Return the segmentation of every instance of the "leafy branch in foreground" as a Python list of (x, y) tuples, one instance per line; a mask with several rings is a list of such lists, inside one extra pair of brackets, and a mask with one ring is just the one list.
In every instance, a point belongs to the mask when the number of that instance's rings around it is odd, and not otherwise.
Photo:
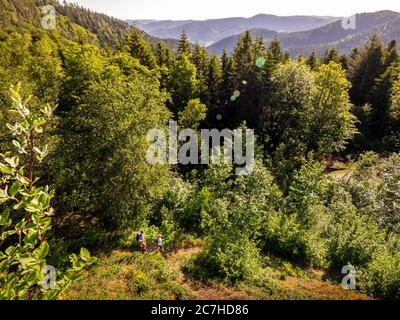
[(48, 104), (38, 112), (34, 112), (27, 107), (28, 99), (23, 101), (19, 93), (20, 89), (20, 83), (15, 88), (11, 85), (10, 94), (13, 103), (12, 112), (16, 113), (18, 120), (14, 125), (6, 124), (14, 136), (13, 145), (17, 148), (18, 154), (9, 151), (0, 155), (0, 299), (54, 299), (74, 281), (78, 278), (77, 271), (93, 263), (96, 259), (86, 249), (82, 248), (79, 257), (74, 254), (70, 256), (72, 267), (64, 272), (59, 272), (54, 279), (50, 291), (47, 283), (48, 279), (46, 258), (50, 248), (44, 237), (51, 227), (51, 219), (54, 209), (49, 205), (54, 194), (47, 187), (38, 187), (34, 184), (39, 180), (34, 175), (34, 167), (35, 161), (41, 162), (47, 154), (47, 145), (40, 148), (36, 145), (36, 135), (43, 133), (43, 127), (52, 115), (52, 109)]

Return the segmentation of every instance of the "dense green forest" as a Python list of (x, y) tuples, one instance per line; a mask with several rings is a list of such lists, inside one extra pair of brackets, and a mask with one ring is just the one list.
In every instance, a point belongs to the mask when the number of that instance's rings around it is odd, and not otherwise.
[[(232, 288), (240, 288), (258, 298), (300, 298), (284, 292), (277, 284), (280, 276), (301, 274), (312, 268), (325, 271), (327, 283), (340, 284), (342, 266), (353, 265), (357, 272), (357, 290), (371, 297), (398, 299), (400, 294), (400, 59), (395, 40), (385, 46), (377, 35), (348, 55), (342, 55), (333, 48), (320, 57), (315, 54), (293, 57), (283, 50), (278, 38), (268, 43), (248, 32), (241, 36), (232, 54), (210, 55), (200, 44), (191, 44), (184, 33), (176, 47), (151, 37), (123, 22), (74, 5), (53, 1), (2, 0), (0, 7), (0, 299), (111, 298), (111, 295), (79, 294), (92, 275), (101, 286), (98, 272), (117, 274), (115, 262), (126, 268), (135, 263), (135, 269), (130, 273), (132, 298), (189, 299), (191, 295), (175, 282), (167, 263), (169, 254), (181, 248), (201, 248), (183, 261), (185, 274), (204, 283), (219, 283)], [(151, 165), (146, 161), (147, 133), (154, 128), (168, 129), (169, 120), (176, 120), (180, 128), (254, 129), (256, 134), (255, 169), (249, 176), (236, 176), (234, 165)], [(143, 229), (149, 242), (160, 232), (164, 238), (167, 254), (139, 253), (135, 235)], [(57, 10), (57, 28), (47, 31), (40, 26), (40, 7), (51, 3)], [(46, 264), (57, 268), (56, 289), (46, 291), (40, 284)], [(114, 250), (126, 250), (112, 257)]]

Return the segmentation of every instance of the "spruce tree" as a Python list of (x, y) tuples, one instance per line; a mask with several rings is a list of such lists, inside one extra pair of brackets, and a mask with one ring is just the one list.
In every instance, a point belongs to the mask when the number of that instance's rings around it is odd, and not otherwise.
[(239, 39), (237, 44), (234, 50), (233, 57), (235, 59), (237, 70), (238, 77), (243, 79), (247, 78), (248, 73), (253, 69), (253, 61), (255, 64), (255, 60), (253, 52), (253, 44), (252, 35), (250, 31), (246, 31)]
[(150, 69), (154, 69), (156, 66), (156, 59), (153, 52), (148, 44), (141, 35), (137, 31), (133, 31), (127, 36), (125, 41), (127, 49), (131, 56), (139, 60), (141, 64), (149, 68)]
[(184, 30), (180, 38), (179, 43), (178, 49), (178, 53), (180, 56), (184, 54), (188, 56), (188, 58), (191, 54), (191, 48), (189, 40)]
[(361, 106), (368, 103), (370, 104), (372, 99), (372, 92), (375, 85), (375, 81), (384, 71), (384, 51), (382, 42), (378, 36), (374, 35), (370, 39), (367, 45), (360, 51), (356, 54), (354, 54), (349, 69), (349, 78), (352, 84), (352, 88), (350, 90), (351, 101), (357, 106)]
[(371, 103), (371, 121), (369, 129), (376, 138), (380, 139), (389, 134), (391, 125), (390, 124), (391, 93), (392, 93), (395, 84), (400, 78), (400, 64), (396, 63), (398, 64), (393, 64), (387, 69), (385, 73), (380, 76), (376, 81), (375, 86), (373, 91), (373, 95)]
[(199, 95), (202, 101), (206, 101), (207, 91), (207, 82), (209, 63), (209, 57), (207, 52), (205, 48), (201, 46), (198, 42), (196, 42), (191, 59), (192, 63), (196, 66), (197, 72), (197, 77), (199, 84)]
[(171, 68), (173, 64), (174, 60), (174, 56), (171, 47), (164, 43), (165, 42), (158, 41), (155, 48), (155, 55), (158, 66), (160, 67), (164, 66), (168, 68)]
[(318, 67), (318, 60), (315, 51), (313, 50), (309, 56), (306, 62), (308, 66), (309, 66), (311, 70), (315, 71)]
[(270, 43), (267, 50), (267, 61), (272, 65), (276, 65), (284, 60), (284, 55), (282, 49), (281, 43), (277, 37), (275, 37)]
[(397, 42), (394, 38), (393, 40), (389, 42), (387, 49), (387, 54), (385, 60), (385, 67), (389, 67), (391, 64), (399, 59), (399, 55), (397, 49)]
[(220, 93), (222, 82), (222, 70), (221, 65), (217, 56), (213, 55), (211, 59), (209, 69), (207, 82), (208, 90), (207, 101), (208, 111), (209, 109), (208, 116), (208, 125), (215, 127), (214, 123), (218, 123), (218, 118), (217, 120), (218, 115), (221, 115), (221, 110)]
[(333, 48), (329, 50), (328, 49), (326, 50), (322, 59), (323, 64), (327, 64), (332, 61), (338, 63), (340, 63), (340, 56), (338, 52), (335, 48)]

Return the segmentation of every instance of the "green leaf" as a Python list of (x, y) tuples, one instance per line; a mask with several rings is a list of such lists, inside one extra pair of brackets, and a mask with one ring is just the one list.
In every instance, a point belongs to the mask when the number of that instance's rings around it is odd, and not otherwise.
[(7, 207), (5, 207), (1, 213), (0, 217), (1, 217), (0, 221), (0, 225), (9, 225), (10, 221), (9, 217), (10, 211), (11, 210)]
[(25, 218), (23, 219), (16, 224), (15, 229), (17, 230), (21, 230), (25, 227), (26, 223)]
[(3, 164), (0, 164), (0, 171), (6, 174), (12, 174), (13, 172), (11, 168)]
[(8, 247), (5, 251), (6, 255), (10, 256), (14, 251), (16, 248), (13, 246)]
[(91, 256), (90, 257), (90, 252), (86, 249), (82, 247), (80, 250), (80, 256), (83, 261), (87, 262), (89, 261)]
[(21, 184), (17, 181), (15, 181), (10, 188), (9, 191), (10, 196), (15, 196), (21, 188)]
[(23, 240), (25, 244), (30, 245), (36, 245), (37, 241), (37, 236), (34, 234), (30, 235), (29, 237), (29, 235), (25, 236)]
[(47, 255), (49, 251), (49, 246), (47, 242), (45, 241), (44, 241), (37, 250), (37, 257), (39, 260), (44, 259)]

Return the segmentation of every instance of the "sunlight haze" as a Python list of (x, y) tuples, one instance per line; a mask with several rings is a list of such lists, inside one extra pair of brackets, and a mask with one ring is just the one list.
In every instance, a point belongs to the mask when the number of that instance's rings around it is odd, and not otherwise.
[(121, 19), (152, 19), (165, 20), (170, 19), (174, 20), (197, 19), (201, 20), (206, 19), (233, 17), (250, 17), (261, 13), (285, 16), (290, 15), (308, 15), (331, 16), (349, 16), (356, 13), (367, 12), (372, 12), (382, 10), (391, 10), (400, 12), (400, 0), (382, 0), (378, 1), (374, 0), (347, 0), (325, 1), (318, 0), (286, 1), (250, 0), (245, 1), (231, 0), (205, 0), (199, 1), (177, 0), (92, 0), (74, 0), (69, 2), (76, 2), (83, 6), (99, 12), (105, 13)]

